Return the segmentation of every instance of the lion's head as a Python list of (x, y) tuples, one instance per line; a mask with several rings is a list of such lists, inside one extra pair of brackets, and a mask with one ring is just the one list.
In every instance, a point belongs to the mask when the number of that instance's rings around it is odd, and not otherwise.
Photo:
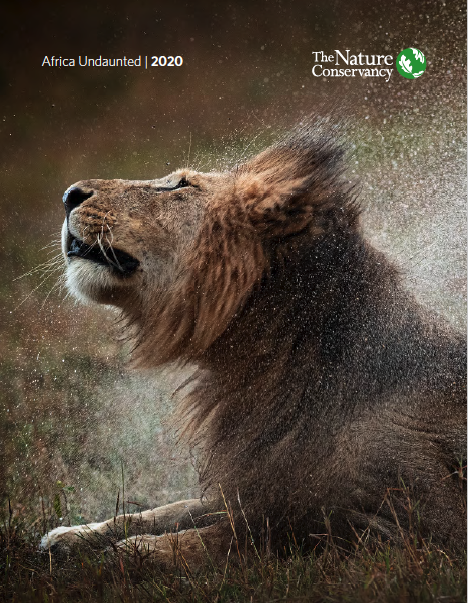
[(139, 359), (152, 366), (178, 358), (197, 358), (223, 333), (229, 323), (281, 255), (281, 250), (310, 246), (316, 238), (341, 229), (355, 228), (357, 213), (349, 187), (343, 180), (341, 163), (342, 151), (318, 122), (301, 127), (249, 161), (226, 172), (201, 173), (184, 168), (160, 179), (141, 181), (113, 180), (83, 180), (72, 185), (64, 194), (66, 217), (62, 232), (62, 245), (67, 264), (67, 284), (73, 294), (81, 300), (114, 305), (121, 309), (135, 329)]

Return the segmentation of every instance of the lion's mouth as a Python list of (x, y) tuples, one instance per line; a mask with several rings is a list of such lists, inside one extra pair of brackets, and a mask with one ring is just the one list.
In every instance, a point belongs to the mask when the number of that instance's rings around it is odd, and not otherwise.
[(69, 235), (70, 239), (68, 245), (67, 257), (77, 257), (97, 263), (112, 268), (122, 275), (128, 275), (134, 272), (139, 265), (139, 261), (127, 253), (118, 249), (108, 247), (108, 248), (100, 247), (98, 243), (92, 246), (88, 245), (75, 237)]

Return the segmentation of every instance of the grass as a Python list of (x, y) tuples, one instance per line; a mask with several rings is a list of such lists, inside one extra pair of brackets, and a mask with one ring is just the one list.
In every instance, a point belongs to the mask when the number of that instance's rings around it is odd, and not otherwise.
[[(9, 501), (0, 530), (0, 601), (113, 601), (135, 602), (158, 601), (187, 602), (307, 601), (316, 602), (352, 601), (415, 602), (436, 601), (453, 603), (466, 600), (466, 556), (445, 551), (421, 536), (419, 508), (412, 499), (410, 490), (402, 484), (399, 489), (389, 489), (382, 504), (388, 504), (398, 529), (397, 542), (383, 541), (369, 529), (356, 535), (355, 543), (343, 543), (342, 539), (334, 538), (330, 517), (324, 520), (324, 534), (311, 553), (303, 552), (293, 533), (281, 554), (272, 554), (267, 542), (255, 542), (243, 510), (237, 525), (230, 505), (226, 504), (226, 530), (232, 529), (231, 546), (223, 564), (214, 563), (207, 543), (201, 542), (205, 560), (203, 568), (193, 566), (190, 555), (182, 548), (177, 534), (168, 534), (172, 555), (165, 569), (155, 563), (150, 552), (138, 544), (128, 542), (125, 553), (114, 545), (109, 536), (89, 535), (83, 538), (79, 548), (67, 557), (38, 551), (38, 538), (56, 525), (59, 513), (56, 501), (48, 508), (42, 505), (42, 515), (28, 525), (24, 515), (14, 511)], [(403, 496), (408, 528), (403, 530), (393, 503), (395, 495)], [(462, 467), (458, 475), (462, 489), (466, 481)], [(118, 495), (116, 513), (119, 507)]]
[(86, 548), (64, 561), (50, 554), (38, 552), (39, 536), (55, 524), (53, 508), (43, 510), (43, 515), (29, 525), (23, 515), (8, 505), (0, 532), (0, 600), (16, 602), (93, 601), (121, 601), (127, 603), (153, 601), (182, 602), (261, 602), (265, 601), (350, 602), (435, 602), (454, 603), (466, 600), (466, 559), (457, 557), (414, 534), (405, 537), (399, 545), (389, 542), (361, 540), (350, 552), (344, 552), (329, 533), (325, 538), (321, 552), (303, 553), (295, 543), (280, 557), (255, 549), (255, 553), (246, 554), (233, 545), (225, 566), (216, 567), (207, 559), (206, 568), (200, 571), (192, 570), (177, 547), (177, 538), (172, 539), (177, 569), (164, 571), (152, 563), (151, 557), (136, 551), (132, 554), (94, 552)]

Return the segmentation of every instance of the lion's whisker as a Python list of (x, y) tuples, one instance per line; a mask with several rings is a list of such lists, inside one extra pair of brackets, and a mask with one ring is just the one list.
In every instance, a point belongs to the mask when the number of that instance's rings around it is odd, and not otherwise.
[(54, 290), (59, 289), (63, 286), (65, 278), (65, 276), (61, 274), (52, 286), (44, 299), (41, 305), (41, 310), (43, 309), (49, 297)]
[(106, 252), (104, 247), (101, 242), (100, 235), (98, 235), (97, 240), (97, 242), (103, 255), (110, 265), (114, 266), (118, 270), (122, 271), (122, 267), (121, 266), (114, 263), (109, 257)]
[(39, 284), (31, 290), (29, 294), (18, 304), (15, 307), (13, 311), (15, 311), (29, 299), (33, 293), (41, 287), (47, 280), (50, 276), (48, 273), (47, 275), (43, 277)]
[(36, 266), (27, 272), (13, 279), (13, 282), (21, 279), (27, 276), (29, 276), (38, 272), (52, 272), (56, 270), (63, 262), (62, 256), (60, 255), (45, 262)]

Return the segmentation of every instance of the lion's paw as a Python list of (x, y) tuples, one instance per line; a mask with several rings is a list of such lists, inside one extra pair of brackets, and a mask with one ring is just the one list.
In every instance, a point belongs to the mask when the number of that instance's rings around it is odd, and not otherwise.
[[(168, 535), (157, 536), (149, 534), (145, 534), (136, 536), (129, 537), (111, 545), (114, 553), (126, 555), (128, 564), (134, 562), (138, 567), (144, 559), (151, 563), (156, 564), (161, 570), (174, 569), (177, 565), (177, 555), (172, 538)], [(111, 553), (110, 548), (106, 552)]]
[(69, 552), (75, 546), (85, 542), (89, 542), (90, 537), (99, 533), (99, 529), (102, 524), (98, 523), (90, 523), (90, 524), (74, 526), (61, 526), (54, 529), (42, 537), (39, 548), (43, 551), (50, 550), (54, 552)]
[(138, 552), (143, 553), (151, 553), (165, 549), (170, 550), (170, 543), (166, 535), (158, 536), (147, 534), (129, 537), (114, 544), (113, 548), (121, 552), (132, 553)]

